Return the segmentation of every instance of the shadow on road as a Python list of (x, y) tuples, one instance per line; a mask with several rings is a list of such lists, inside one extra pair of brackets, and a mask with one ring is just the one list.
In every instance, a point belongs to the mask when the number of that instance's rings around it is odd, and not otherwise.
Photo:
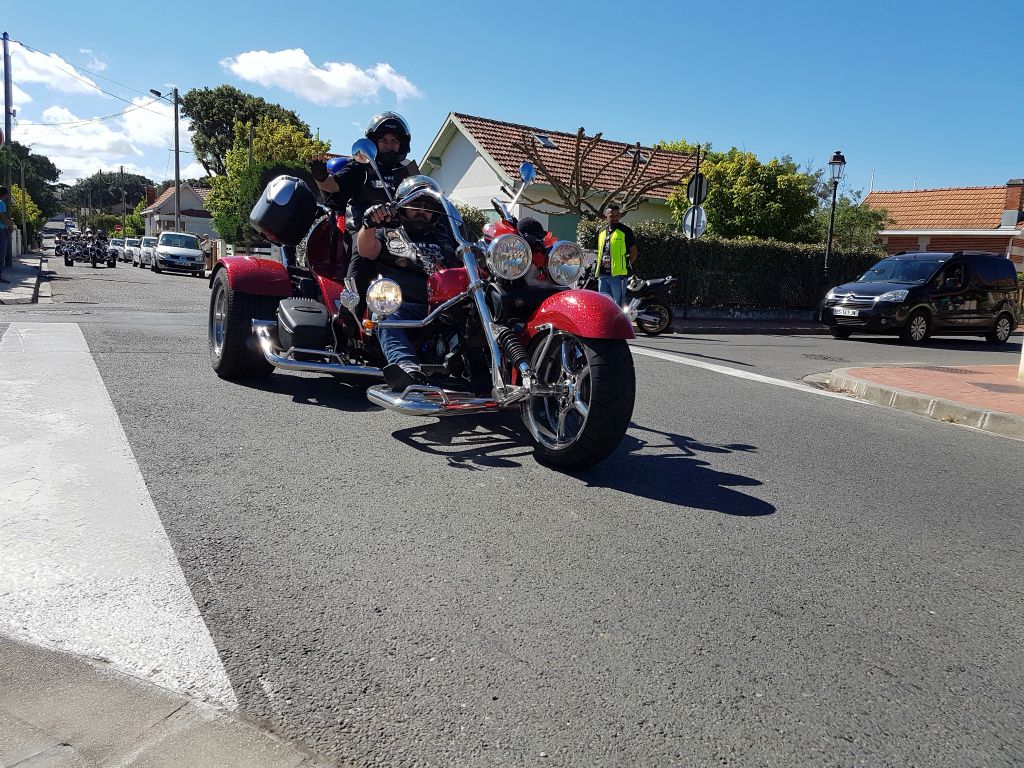
[[(752, 517), (770, 515), (776, 511), (775, 506), (735, 489), (762, 485), (761, 481), (745, 476), (716, 470), (705, 457), (716, 454), (754, 453), (758, 448), (745, 444), (714, 445), (685, 436), (633, 424), (618, 449), (605, 461), (585, 471), (564, 473), (586, 482), (590, 487), (614, 489), (631, 495), (675, 505), (718, 512), (729, 515)], [(445, 419), (396, 431), (392, 435), (401, 442), (424, 453), (444, 457), (450, 467), (478, 471), (522, 466), (521, 459), (532, 454), (523, 425), (513, 414), (497, 414), (472, 420)]]
[[(923, 352), (932, 349), (966, 352), (982, 352), (998, 353), (1019, 359), (1022, 339), (1019, 333), (1010, 336), (1009, 342), (999, 345), (993, 344), (981, 338), (963, 337), (955, 337), (931, 338), (920, 348)], [(843, 341), (842, 344), (862, 343), (880, 347), (901, 347), (911, 351), (901, 340), (895, 337), (876, 337), (866, 336), (855, 336), (851, 339)]]
[(350, 382), (337, 379), (332, 376), (303, 376), (284, 373), (275, 373), (263, 379), (238, 380), (237, 384), (265, 392), (290, 395), (294, 403), (338, 409), (351, 412), (359, 412), (378, 408), (366, 399), (367, 382)]

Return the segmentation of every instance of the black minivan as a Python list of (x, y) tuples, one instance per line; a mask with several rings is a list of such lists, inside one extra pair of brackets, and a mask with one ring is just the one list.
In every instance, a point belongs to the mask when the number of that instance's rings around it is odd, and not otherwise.
[(932, 335), (979, 335), (994, 343), (1005, 343), (1017, 324), (1017, 283), (1015, 266), (1007, 257), (994, 253), (961, 251), (953, 253), (903, 253), (881, 260), (856, 280), (831, 289), (821, 304), (820, 320), (836, 338), (847, 339), (854, 333), (898, 334), (905, 343), (921, 344)]

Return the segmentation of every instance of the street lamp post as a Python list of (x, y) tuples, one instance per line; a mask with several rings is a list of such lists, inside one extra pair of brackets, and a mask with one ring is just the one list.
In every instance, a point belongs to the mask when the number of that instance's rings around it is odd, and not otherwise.
[[(173, 129), (175, 166), (175, 182), (174, 205), (175, 216), (174, 221), (176, 231), (181, 231), (180, 210), (180, 162), (179, 139), (179, 100), (177, 87), (173, 87), (169, 99), (172, 103), (174, 108), (174, 125)], [(158, 98), (169, 100), (161, 92), (150, 88), (150, 92)]]
[(831, 253), (838, 185), (843, 175), (846, 163), (845, 157), (837, 150), (834, 154), (829, 162), (832, 186), (832, 193), (831, 208), (824, 263), (824, 273), (827, 278), (828, 272), (828, 265)]

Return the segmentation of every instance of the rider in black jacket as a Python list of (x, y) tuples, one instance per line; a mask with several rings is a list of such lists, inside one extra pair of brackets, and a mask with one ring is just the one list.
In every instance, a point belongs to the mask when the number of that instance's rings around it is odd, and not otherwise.
[[(388, 111), (373, 115), (364, 134), (376, 144), (378, 151), (376, 162), (383, 179), (383, 183), (367, 164), (350, 162), (335, 174), (328, 173), (326, 165), (320, 158), (311, 163), (312, 174), (328, 205), (334, 210), (343, 213), (349, 205), (352, 211), (352, 224), (357, 232), (362, 227), (364, 214), (371, 206), (387, 202), (388, 197), (384, 189), (385, 183), (393, 196), (401, 181), (419, 172), (415, 162), (407, 159), (411, 142), (411, 134), (406, 120), (394, 112)], [(346, 276), (355, 278), (359, 295), (363, 297), (375, 273), (367, 261), (351, 258)], [(361, 314), (365, 305), (361, 302), (356, 312)]]

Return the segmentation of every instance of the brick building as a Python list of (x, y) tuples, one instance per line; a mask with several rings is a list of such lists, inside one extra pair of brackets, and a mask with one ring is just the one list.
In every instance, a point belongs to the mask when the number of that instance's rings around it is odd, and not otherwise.
[(887, 252), (916, 251), (947, 252), (961, 250), (981, 250), (1005, 254), (1013, 260), (1018, 271), (1024, 271), (1024, 179), (1012, 179), (1003, 186), (951, 188), (905, 191), (872, 191), (863, 203), (873, 209), (886, 209), (890, 218), (887, 228), (879, 233)]

